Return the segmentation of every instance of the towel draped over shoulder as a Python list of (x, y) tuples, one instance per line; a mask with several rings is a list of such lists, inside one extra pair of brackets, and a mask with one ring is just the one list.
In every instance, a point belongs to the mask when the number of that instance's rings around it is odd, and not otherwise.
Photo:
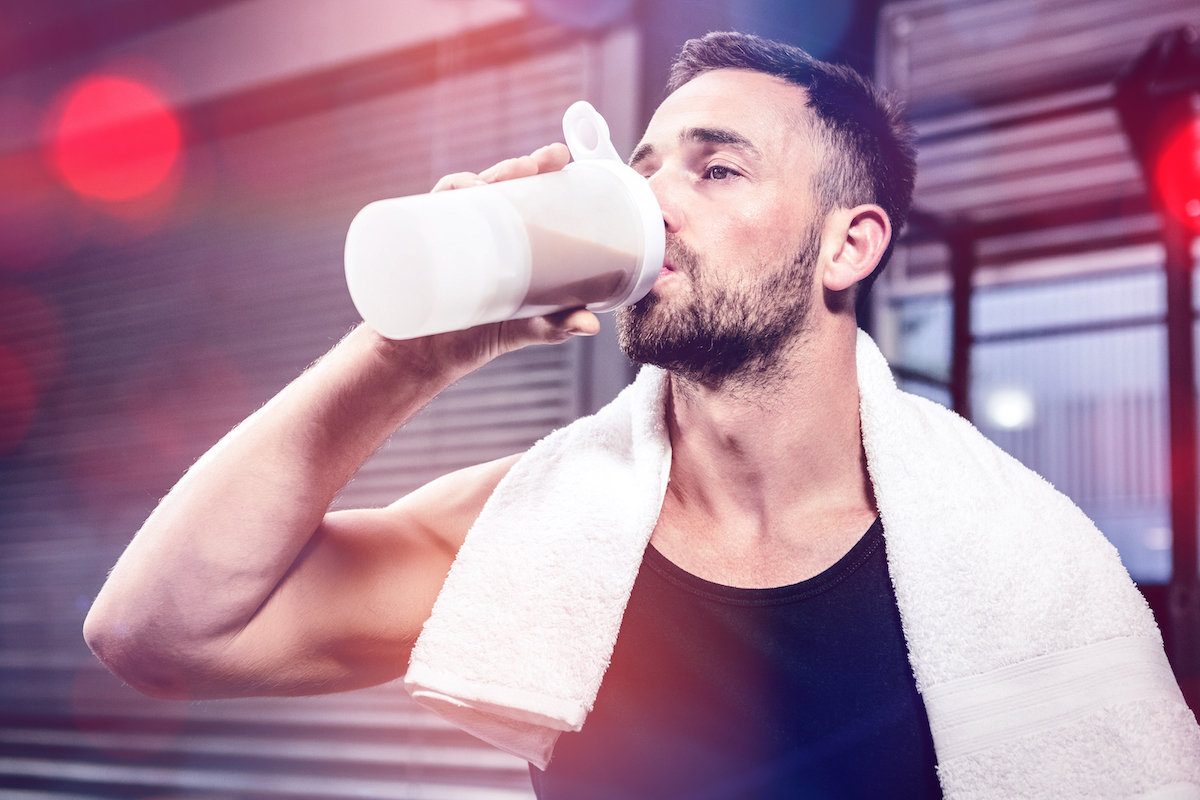
[[(946, 798), (1142, 798), (1146, 800), (1200, 800), (1200, 731), (1173, 678), (1152, 613), (1107, 540), (1071, 501), (945, 408), (897, 389), (886, 363), (870, 338), (860, 331), (857, 349), (863, 444), (887, 543), (888, 562), (915, 677), (928, 713)], [(648, 366), (612, 404), (536, 443), (501, 481), (466, 539), (416, 645), (405, 681), (414, 698), (486, 741), (545, 768), (560, 732), (581, 729), (604, 676), (625, 607), (665, 494), (672, 456), (665, 424), (666, 373)]]

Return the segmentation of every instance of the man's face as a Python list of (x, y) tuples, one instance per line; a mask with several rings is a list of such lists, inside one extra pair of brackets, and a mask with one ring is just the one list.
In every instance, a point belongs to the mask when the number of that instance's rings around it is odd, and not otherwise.
[(803, 331), (810, 309), (823, 224), (812, 189), (819, 156), (809, 132), (805, 90), (763, 73), (740, 70), (717, 70), (697, 77), (672, 94), (657, 110), (630, 164), (648, 179), (663, 210), (667, 241), (664, 269), (651, 293), (637, 305), (619, 310), (618, 321), (622, 349), (636, 362), (657, 364), (714, 389), (730, 379), (749, 381), (763, 377), (776, 363), (782, 347)]

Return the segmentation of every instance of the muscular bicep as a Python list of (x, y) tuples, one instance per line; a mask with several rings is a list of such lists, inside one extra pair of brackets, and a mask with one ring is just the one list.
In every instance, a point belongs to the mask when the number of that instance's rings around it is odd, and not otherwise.
[(239, 682), (259, 685), (269, 694), (301, 694), (345, 690), (378, 684), (401, 676), (407, 667), (409, 652), (431, 610), (463, 539), (499, 480), (518, 458), (514, 456), (442, 477), (384, 509), (339, 511), (328, 514), (289, 572), (242, 631), (230, 643), (230, 664), (241, 665)]

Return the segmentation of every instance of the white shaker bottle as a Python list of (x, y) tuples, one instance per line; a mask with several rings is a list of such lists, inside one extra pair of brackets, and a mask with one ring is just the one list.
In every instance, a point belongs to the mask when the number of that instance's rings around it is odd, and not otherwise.
[(635, 303), (648, 293), (659, 275), (664, 258), (665, 234), (661, 211), (647, 181), (622, 162), (610, 141), (607, 123), (588, 102), (573, 103), (563, 118), (564, 135), (574, 161), (561, 171), (463, 189), (376, 201), (361, 209), (350, 225), (345, 246), (345, 270), (352, 300), (364, 320), (387, 338), (408, 339), (502, 320), (529, 317), (582, 306), (599, 313)]

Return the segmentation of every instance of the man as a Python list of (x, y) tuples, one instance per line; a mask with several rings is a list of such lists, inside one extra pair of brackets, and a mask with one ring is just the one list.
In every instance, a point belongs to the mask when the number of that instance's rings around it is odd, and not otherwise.
[[(618, 317), (622, 346), (633, 359), (667, 369), (664, 416), (669, 442), (669, 481), (596, 703), (581, 730), (563, 733), (545, 770), (533, 770), (541, 797), (940, 797), (926, 706), (938, 687), (928, 680), (919, 695), (906, 649), (924, 653), (923, 631), (901, 620), (889, 575), (893, 541), (907, 548), (902, 514), (885, 550), (876, 497), (864, 446), (869, 419), (861, 417), (854, 303), (885, 259), (908, 208), (914, 171), (909, 132), (889, 105), (855, 74), (784, 46), (734, 34), (714, 34), (688, 43), (674, 68), (670, 95), (655, 114), (630, 163), (649, 180), (662, 208), (668, 248), (662, 273), (650, 296)], [(114, 569), (86, 622), (86, 639), (104, 662), (142, 692), (171, 698), (332, 693), (398, 678), (472, 524), (520, 455), (446, 475), (384, 509), (326, 512), (335, 493), (388, 435), (450, 383), (505, 351), (597, 332), (598, 321), (583, 309), (409, 341), (389, 341), (362, 326), (198, 461), (154, 512)], [(482, 172), (447, 176), (436, 191), (560, 169), (568, 158), (560, 144)], [(960, 795), (987, 781), (985, 758), (965, 745), (947, 754), (966, 766), (941, 778)], [(998, 769), (994, 784), (1024, 780), (1016, 769)]]

